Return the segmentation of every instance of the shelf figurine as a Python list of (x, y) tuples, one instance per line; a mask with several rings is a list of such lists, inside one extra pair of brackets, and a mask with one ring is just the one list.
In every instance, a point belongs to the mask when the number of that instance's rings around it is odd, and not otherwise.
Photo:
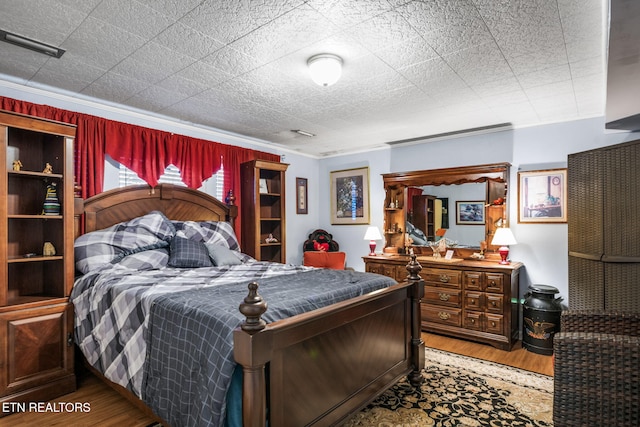
[(270, 233), (268, 237), (265, 240), (266, 243), (276, 243), (279, 241)]
[(19, 159), (13, 161), (13, 171), (20, 171), (23, 166), (23, 165)]
[(54, 256), (56, 255), (56, 251), (54, 245), (50, 242), (45, 242), (43, 246), (43, 256)]
[(43, 209), (43, 215), (60, 215), (60, 205), (57, 194), (57, 185), (54, 181), (47, 186), (46, 198), (44, 202)]
[(53, 169), (51, 164), (50, 163), (46, 163), (45, 168), (44, 167), (43, 173), (49, 174), (53, 173)]

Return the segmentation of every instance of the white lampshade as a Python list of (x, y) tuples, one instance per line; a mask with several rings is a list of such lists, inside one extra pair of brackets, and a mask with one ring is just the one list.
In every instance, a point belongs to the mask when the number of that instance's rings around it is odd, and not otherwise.
[(371, 226), (369, 227), (368, 227), (366, 232), (364, 236), (364, 240), (381, 240), (382, 238), (381, 234), (377, 226)]
[(493, 238), (491, 244), (495, 246), (506, 246), (518, 244), (510, 228), (497, 228)]
[(341, 78), (342, 64), (342, 59), (336, 55), (330, 54), (321, 54), (310, 57), (307, 63), (312, 80), (317, 84), (321, 86), (330, 86), (337, 82)]

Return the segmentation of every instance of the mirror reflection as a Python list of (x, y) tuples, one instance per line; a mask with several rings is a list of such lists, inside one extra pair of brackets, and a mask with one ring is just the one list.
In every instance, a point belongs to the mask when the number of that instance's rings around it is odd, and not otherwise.
[[(480, 252), (498, 250), (490, 244), (495, 231), (508, 217), (508, 206), (506, 202), (510, 164), (506, 163), (493, 164), (402, 172), (383, 174), (385, 190), (384, 215), (384, 226), (385, 253), (407, 253), (410, 246), (419, 249), (418, 253), (431, 253), (434, 245), (456, 248), (456, 256), (463, 258), (468, 254), (474, 254), (476, 248), (482, 248)], [(443, 238), (446, 244), (439, 243)]]
[[(446, 237), (448, 246), (473, 247), (479, 247), (481, 241), (485, 239), (485, 229), (484, 206), (487, 202), (487, 186), (485, 182), (454, 185), (444, 185), (438, 186), (428, 185), (408, 188), (408, 194), (406, 228), (408, 236), (412, 241), (412, 246), (428, 246), (430, 242), (434, 242)], [(478, 207), (483, 207), (479, 212)]]

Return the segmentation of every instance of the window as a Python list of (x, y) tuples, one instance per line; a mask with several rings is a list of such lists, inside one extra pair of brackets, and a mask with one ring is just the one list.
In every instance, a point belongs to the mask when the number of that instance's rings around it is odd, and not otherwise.
[[(224, 178), (224, 170), (222, 166), (217, 173), (203, 183), (203, 188), (200, 188), (220, 200), (224, 200), (223, 192)], [(119, 187), (147, 184), (134, 172), (120, 163), (119, 168)], [(173, 165), (169, 165), (165, 170), (163, 174), (158, 181), (160, 183), (168, 183), (185, 187), (186, 185), (182, 182), (179, 169)]]

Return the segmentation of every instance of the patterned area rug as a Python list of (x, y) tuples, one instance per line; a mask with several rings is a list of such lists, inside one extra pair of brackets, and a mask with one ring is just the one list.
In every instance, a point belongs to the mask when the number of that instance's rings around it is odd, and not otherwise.
[(425, 380), (419, 390), (414, 389), (405, 378), (385, 392), (366, 408), (346, 421), (343, 427), (362, 427), (475, 426), (552, 426), (553, 378), (519, 369), (477, 359), (428, 348), (426, 352), (426, 364), (423, 374)]

